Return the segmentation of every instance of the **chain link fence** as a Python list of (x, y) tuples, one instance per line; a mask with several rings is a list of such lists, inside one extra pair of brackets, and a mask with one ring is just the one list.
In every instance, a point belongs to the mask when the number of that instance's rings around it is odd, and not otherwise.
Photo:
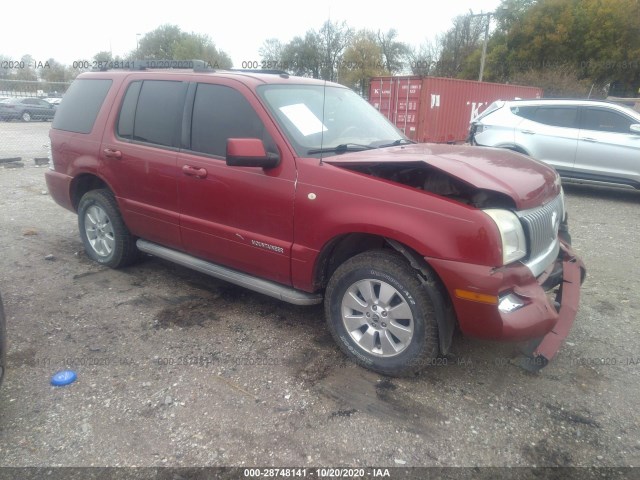
[(71, 82), (55, 82), (33, 81), (10, 79), (0, 79), (0, 166), (7, 168), (23, 166), (28, 163), (39, 165), (48, 163), (50, 152), (48, 133), (58, 104)]

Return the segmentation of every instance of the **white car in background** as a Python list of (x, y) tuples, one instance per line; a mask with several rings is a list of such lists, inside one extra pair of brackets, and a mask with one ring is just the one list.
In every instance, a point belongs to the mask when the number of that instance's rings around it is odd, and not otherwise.
[(621, 105), (605, 101), (585, 100), (520, 100), (495, 102), (470, 124), (470, 142), (476, 145), (511, 149), (552, 165), (563, 178), (583, 183), (613, 184), (640, 189), (640, 113)]
[(62, 99), (63, 98), (56, 97), (52, 97), (50, 98), (45, 98), (44, 100), (53, 105), (57, 107), (60, 103)]

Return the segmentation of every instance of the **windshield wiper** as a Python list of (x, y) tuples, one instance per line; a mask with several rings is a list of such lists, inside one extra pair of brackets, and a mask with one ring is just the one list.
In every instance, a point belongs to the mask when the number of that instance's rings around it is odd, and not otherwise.
[(374, 149), (376, 148), (369, 145), (360, 144), (354, 143), (348, 143), (346, 144), (341, 144), (334, 147), (321, 148), (308, 150), (307, 154), (328, 153), (340, 153), (351, 152)]
[(389, 143), (378, 146), (378, 148), (382, 148), (396, 146), (400, 145), (404, 143), (409, 144), (415, 144), (418, 142), (408, 139), (402, 138)]

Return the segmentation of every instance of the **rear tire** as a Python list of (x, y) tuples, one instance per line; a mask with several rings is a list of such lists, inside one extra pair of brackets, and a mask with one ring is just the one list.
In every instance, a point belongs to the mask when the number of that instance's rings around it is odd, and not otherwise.
[(23, 112), (23, 113), (21, 116), (22, 121), (25, 122), (30, 122), (32, 119), (32, 117), (30, 113), (28, 112)]
[(332, 275), (325, 294), (325, 313), (329, 329), (343, 352), (358, 364), (381, 374), (392, 376), (402, 376), (415, 373), (437, 356), (439, 351), (438, 323), (432, 298), (440, 295), (436, 288), (419, 280), (418, 274), (400, 254), (379, 250), (361, 253), (344, 262)]
[(94, 260), (99, 263), (112, 268), (120, 268), (135, 262), (141, 256), (136, 246), (136, 239), (129, 231), (125, 225), (112, 192), (106, 189), (90, 191), (84, 195), (80, 201), (78, 209), (78, 223), (80, 233), (87, 255)]

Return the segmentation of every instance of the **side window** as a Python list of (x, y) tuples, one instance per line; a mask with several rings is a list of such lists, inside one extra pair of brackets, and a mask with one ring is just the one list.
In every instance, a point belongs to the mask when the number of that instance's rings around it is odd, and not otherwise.
[[(175, 81), (159, 81), (151, 80), (142, 82), (139, 94), (134, 118), (132, 140), (151, 143), (160, 145), (177, 147), (179, 143), (179, 135), (187, 83)], [(125, 99), (123, 107), (127, 104)], [(118, 127), (120, 128), (120, 121)]]
[(228, 138), (260, 138), (265, 144), (265, 148), (269, 151), (277, 151), (272, 140), (266, 131), (262, 122), (253, 108), (245, 97), (235, 89), (226, 86), (200, 83), (197, 87), (193, 110), (191, 134), (191, 151), (226, 157), (226, 143)]
[(532, 120), (548, 125), (569, 128), (576, 128), (577, 111), (577, 107), (538, 107)]
[(603, 109), (595, 108), (585, 108), (582, 113), (581, 129), (607, 132), (630, 133), (630, 127), (633, 122), (625, 116), (615, 112)]
[(515, 115), (531, 120), (534, 120), (536, 110), (539, 108), (535, 106), (515, 106), (511, 108), (511, 112)]

